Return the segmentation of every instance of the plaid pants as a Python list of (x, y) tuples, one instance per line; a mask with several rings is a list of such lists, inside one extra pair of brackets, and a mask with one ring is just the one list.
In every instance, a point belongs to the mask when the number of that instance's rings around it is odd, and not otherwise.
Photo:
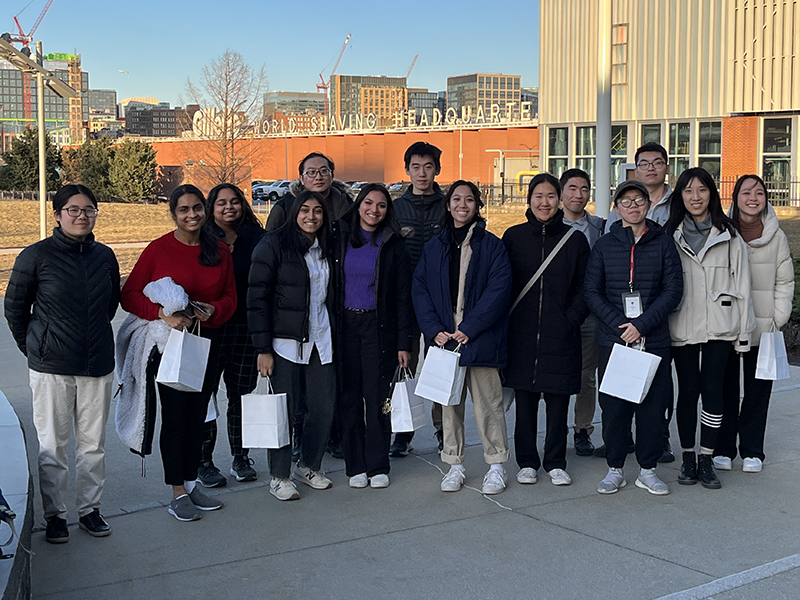
[[(218, 388), (220, 377), (225, 381), (228, 401), (227, 416), (227, 431), (232, 456), (246, 456), (248, 451), (242, 448), (241, 409), (241, 396), (253, 391), (257, 383), (257, 355), (252, 343), (246, 323), (227, 323), (220, 328), (220, 353), (216, 378)], [(202, 448), (201, 463), (207, 463), (212, 461), (217, 434), (216, 419), (205, 423), (204, 438)]]

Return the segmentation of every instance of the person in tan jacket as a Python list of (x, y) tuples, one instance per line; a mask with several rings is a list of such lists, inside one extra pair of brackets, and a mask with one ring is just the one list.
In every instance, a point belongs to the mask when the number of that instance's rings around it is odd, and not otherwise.
[(773, 381), (755, 379), (758, 349), (762, 333), (776, 331), (788, 322), (791, 313), (794, 290), (794, 271), (788, 241), (779, 224), (775, 211), (767, 199), (766, 185), (758, 175), (744, 175), (737, 180), (733, 193), (733, 203), (728, 215), (738, 226), (748, 251), (751, 279), (751, 295), (756, 322), (756, 327), (752, 334), (751, 351), (743, 355), (744, 395), (740, 405), (740, 357), (733, 352), (729, 357), (724, 380), (723, 399), (723, 418), (713, 463), (718, 470), (730, 470), (737, 453), (736, 443), (737, 433), (739, 438), (739, 453), (743, 460), (743, 472), (760, 473), (765, 456), (763, 450), (768, 408)]
[[(684, 281), (684, 293), (682, 301), (670, 317), (670, 333), (672, 340), (672, 353), (678, 378), (677, 423), (683, 454), (683, 462), (678, 480), (681, 485), (695, 484), (699, 480), (705, 488), (717, 489), (722, 486), (714, 471), (712, 458), (722, 421), (724, 375), (729, 355), (734, 350), (741, 353), (750, 350), (750, 334), (755, 326), (750, 293), (750, 271), (746, 247), (733, 222), (723, 213), (719, 193), (710, 174), (702, 168), (692, 168), (683, 172), (676, 183), (669, 221), (665, 229), (674, 239), (681, 259)], [(702, 398), (699, 460), (695, 454), (698, 398)]]

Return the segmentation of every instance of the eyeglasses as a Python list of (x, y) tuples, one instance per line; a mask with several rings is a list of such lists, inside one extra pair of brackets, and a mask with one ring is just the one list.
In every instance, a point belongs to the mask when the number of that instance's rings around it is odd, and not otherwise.
[(661, 159), (657, 159), (651, 162), (646, 160), (639, 161), (636, 165), (639, 169), (645, 170), (649, 170), (650, 168), (657, 169), (663, 168), (667, 163)]
[(332, 172), (328, 167), (324, 167), (320, 169), (309, 169), (304, 171), (303, 175), (309, 178), (313, 179), (317, 177), (317, 175), (321, 175), (322, 177), (326, 177), (331, 176)]
[(98, 209), (91, 207), (82, 209), (76, 206), (72, 206), (65, 208), (60, 209), (66, 212), (71, 217), (79, 217), (82, 213), (88, 218), (96, 218), (98, 214)]
[(646, 204), (648, 200), (643, 197), (639, 197), (635, 198), (624, 198), (617, 201), (619, 205), (625, 208), (628, 208), (634, 205), (638, 206), (642, 206)]

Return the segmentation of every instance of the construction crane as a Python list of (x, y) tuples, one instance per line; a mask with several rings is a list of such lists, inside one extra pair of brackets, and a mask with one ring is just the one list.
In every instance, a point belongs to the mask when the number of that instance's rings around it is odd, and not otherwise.
[[(48, 0), (38, 17), (36, 21), (26, 35), (17, 17), (22, 14), (33, 1), (32, 0), (13, 18), (19, 34), (10, 36), (10, 42), (16, 42), (21, 44), (23, 53), (30, 56), (30, 44), (33, 40), (33, 35), (38, 28), (54, 0)], [(24, 117), (26, 121), (32, 121), (31, 94), (30, 75), (23, 71), (22, 78), (24, 105)]]
[[(336, 71), (351, 37), (351, 34), (348, 34), (338, 54), (336, 61), (328, 79), (328, 81), (325, 80), (322, 73), (319, 73), (320, 83), (315, 84), (318, 92), (322, 91), (325, 95), (324, 102), (324, 107), (325, 115), (329, 117), (329, 109), (328, 92), (330, 85), (330, 81), (335, 74)], [(322, 71), (324, 71), (333, 59), (332, 58)]]
[(419, 54), (417, 54), (412, 61), (412, 62), (405, 76), (405, 79), (408, 80), (415, 65), (419, 56)]

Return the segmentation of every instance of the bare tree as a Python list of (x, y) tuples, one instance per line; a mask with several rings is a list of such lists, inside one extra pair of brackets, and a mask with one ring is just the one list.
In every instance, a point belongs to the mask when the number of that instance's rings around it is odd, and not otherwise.
[(224, 53), (203, 67), (198, 85), (187, 80), (186, 92), (191, 103), (199, 105), (201, 110), (194, 114), (193, 123), (194, 137), (202, 142), (189, 145), (192, 149), (186, 163), (194, 180), (200, 179), (211, 186), (221, 183), (241, 184), (250, 178), (250, 163), (256, 148), (252, 138), (257, 129), (262, 114), (263, 96), (268, 86), (264, 65), (257, 71), (248, 64), (240, 53), (227, 49)]

